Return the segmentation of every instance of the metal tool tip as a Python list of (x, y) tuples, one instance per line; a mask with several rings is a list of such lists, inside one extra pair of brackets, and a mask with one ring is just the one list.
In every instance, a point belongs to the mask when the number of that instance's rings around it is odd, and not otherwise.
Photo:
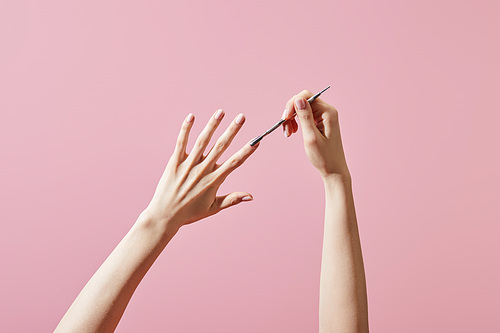
[(262, 134), (261, 136), (259, 136), (255, 138), (250, 142), (250, 146), (254, 146), (263, 138)]
[(319, 93), (321, 94), (322, 93), (331, 87), (330, 85), (328, 86)]

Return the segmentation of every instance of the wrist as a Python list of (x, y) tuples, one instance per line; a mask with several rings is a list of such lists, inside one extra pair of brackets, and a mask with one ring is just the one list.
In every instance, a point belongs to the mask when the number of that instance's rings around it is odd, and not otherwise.
[(139, 216), (135, 224), (139, 228), (152, 234), (158, 236), (162, 240), (166, 240), (167, 242), (177, 233), (179, 229), (176, 225), (173, 220), (163, 218), (159, 218), (147, 210), (144, 210)]
[(333, 205), (334, 209), (345, 213), (348, 215), (344, 222), (352, 223), (356, 223), (356, 217), (354, 211), (354, 205), (353, 192), (351, 180), (351, 177), (347, 175), (338, 175), (334, 176), (323, 178), (324, 181), (325, 197), (327, 208), (329, 205)]
[(332, 174), (322, 175), (323, 183), (324, 181), (325, 186), (334, 186), (341, 185), (346, 186), (346, 185), (350, 187), (352, 185), (352, 181), (351, 176), (349, 172), (345, 172), (347, 173), (340, 174), (334, 173)]

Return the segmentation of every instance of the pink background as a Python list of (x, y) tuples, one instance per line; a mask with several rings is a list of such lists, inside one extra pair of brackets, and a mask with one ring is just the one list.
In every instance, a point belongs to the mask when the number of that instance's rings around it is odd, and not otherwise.
[[(149, 201), (172, 150), (181, 121), (191, 111), (197, 116), (194, 131), (196, 135), (219, 106), (227, 112), (221, 130), (241, 111), (248, 119), (226, 157), (279, 119), (287, 99), (304, 88), (315, 92), (332, 83), (324, 99), (338, 107), (345, 150), (352, 176), (367, 278), (370, 324), (373, 332), (497, 332), (499, 287), (499, 150), (500, 6), (498, 1), (249, 1), (39, 1), (1, 0), (0, 5), (0, 170), (1, 233), (0, 332), (52, 331), (82, 287), (125, 234)], [(321, 180), (305, 157), (300, 134), (286, 140), (281, 133), (273, 133), (243, 167), (229, 177), (220, 192), (243, 190), (254, 194), (255, 200), (183, 229), (171, 242), (140, 285), (117, 329), (122, 332), (317, 332), (318, 300), (324, 198)]]

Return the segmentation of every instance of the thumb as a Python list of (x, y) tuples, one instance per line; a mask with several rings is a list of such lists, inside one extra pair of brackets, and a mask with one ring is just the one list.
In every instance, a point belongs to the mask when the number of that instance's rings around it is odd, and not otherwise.
[(213, 209), (217, 212), (221, 210), (238, 204), (242, 202), (248, 201), (252, 201), (253, 197), (248, 193), (244, 192), (234, 192), (229, 194), (221, 196), (217, 196), (213, 204)]
[(309, 141), (306, 139), (313, 139), (316, 135), (317, 128), (316, 125), (310, 104), (304, 97), (299, 97), (294, 100), (294, 107), (300, 122), (302, 129), (304, 141)]

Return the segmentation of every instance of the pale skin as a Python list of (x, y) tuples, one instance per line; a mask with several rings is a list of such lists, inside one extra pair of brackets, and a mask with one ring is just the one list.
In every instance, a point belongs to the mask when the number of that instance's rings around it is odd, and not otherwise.
[[(368, 317), (366, 283), (360, 242), (355, 211), (350, 174), (347, 165), (342, 144), (337, 109), (320, 99), (316, 99), (311, 105), (305, 100), (313, 95), (310, 91), (303, 91), (291, 98), (286, 105), (283, 118), (287, 119), (292, 116), (295, 111), (301, 125), (305, 150), (309, 160), (319, 172), (324, 182), (326, 200), (322, 257), (321, 267), (319, 316), (320, 332), (368, 332)], [(298, 125), (294, 118), (284, 123), (284, 134), (288, 137), (297, 131)]]
[[(166, 166), (152, 199), (130, 230), (83, 288), (56, 328), (55, 332), (113, 332), (136, 288), (156, 259), (180, 228), (243, 202), (253, 200), (252, 195), (246, 192), (236, 192), (218, 196), (217, 191), (227, 176), (244, 163), (247, 158), (256, 151), (259, 145), (251, 147), (248, 143), (236, 153), (223, 163), (217, 163), (245, 121), (245, 117), (241, 114), (236, 117), (210, 150), (205, 152), (209, 142), (225, 113), (219, 109), (210, 119), (196, 141), (190, 153), (186, 153), (186, 146), (195, 117), (190, 113), (183, 122), (174, 151)], [(291, 99), (286, 105), (284, 117), (290, 117), (295, 107), (302, 128), (307, 156), (324, 180), (326, 197), (325, 226), (320, 285), (320, 332), (368, 332), (366, 292), (364, 272), (351, 187), (351, 181), (341, 143), (337, 112), (333, 107), (319, 99), (313, 102), (312, 109), (305, 99), (313, 95), (308, 91), (303, 91)], [(298, 131), (298, 125), (294, 118), (284, 123), (285, 135), (289, 136)], [(305, 102), (305, 109), (298, 108), (301, 99)]]

